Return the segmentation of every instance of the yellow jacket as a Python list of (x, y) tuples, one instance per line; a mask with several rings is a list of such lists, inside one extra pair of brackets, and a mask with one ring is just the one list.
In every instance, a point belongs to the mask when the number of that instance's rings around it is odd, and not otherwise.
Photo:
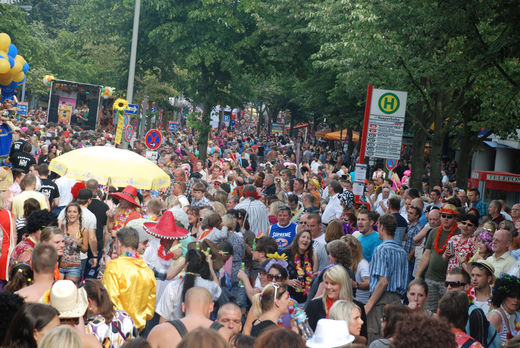
[(146, 326), (146, 321), (151, 319), (154, 315), (156, 300), (156, 279), (153, 272), (141, 258), (135, 258), (122, 255), (116, 259), (112, 260), (107, 264), (103, 279), (103, 283), (110, 297), (116, 308), (125, 310), (131, 316), (135, 323), (138, 330), (142, 330)]

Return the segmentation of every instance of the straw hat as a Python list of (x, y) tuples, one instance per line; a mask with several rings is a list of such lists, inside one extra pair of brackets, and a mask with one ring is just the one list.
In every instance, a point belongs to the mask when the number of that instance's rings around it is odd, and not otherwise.
[(317, 324), (313, 337), (306, 342), (307, 347), (314, 348), (326, 348), (341, 347), (354, 341), (355, 337), (349, 333), (347, 322), (342, 320), (320, 319)]
[(482, 267), (486, 269), (492, 277), (492, 282), (495, 282), (496, 278), (495, 273), (495, 269), (493, 265), (489, 262), (486, 260), (477, 260), (470, 263), (470, 267), (473, 267), (473, 265)]
[(9, 188), (13, 183), (13, 178), (12, 173), (10, 168), (3, 166), (5, 167), (0, 167), (0, 191), (4, 191), (9, 189)]
[(75, 318), (83, 316), (88, 306), (87, 294), (84, 288), (78, 289), (74, 283), (70, 280), (58, 280), (52, 286), (50, 294), (50, 305), (60, 312), (59, 318)]

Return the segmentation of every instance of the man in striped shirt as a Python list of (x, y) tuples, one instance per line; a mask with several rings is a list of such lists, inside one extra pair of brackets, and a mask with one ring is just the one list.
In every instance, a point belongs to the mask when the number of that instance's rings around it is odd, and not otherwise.
[(381, 319), (383, 315), (383, 309), (386, 304), (401, 303), (401, 297), (406, 292), (408, 268), (408, 262), (407, 255), (402, 246), (394, 240), (397, 223), (393, 215), (386, 214), (379, 218), (378, 224), (379, 238), (384, 241), (376, 247), (370, 263), (370, 275), (369, 279), (371, 295), (365, 307), (367, 315), (368, 337), (368, 344), (381, 337)]

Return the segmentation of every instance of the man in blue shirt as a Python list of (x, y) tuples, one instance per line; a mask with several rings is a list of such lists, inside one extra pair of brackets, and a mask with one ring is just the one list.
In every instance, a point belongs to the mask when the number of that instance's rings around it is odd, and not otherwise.
[(287, 248), (292, 242), (296, 234), (297, 225), (293, 222), (291, 222), (291, 211), (290, 207), (286, 206), (279, 206), (277, 213), (278, 222), (270, 226), (268, 232), (268, 236), (275, 239), (278, 245), (278, 252), (280, 252)]
[(474, 187), (474, 188), (470, 189), (468, 193), (468, 199), (470, 203), (470, 208), (476, 208), (480, 215), (479, 221), (482, 222), (488, 220), (488, 208), (486, 203), (480, 199), (480, 193), (478, 189)]
[(408, 268), (407, 255), (402, 246), (395, 241), (394, 237), (397, 224), (395, 217), (391, 215), (384, 215), (379, 218), (378, 225), (379, 235), (383, 242), (375, 249), (369, 269), (370, 298), (365, 306), (365, 310), (367, 314), (368, 340), (368, 344), (381, 337), (381, 319), (383, 315), (383, 309), (386, 304), (401, 303), (401, 297), (406, 292)]
[(369, 262), (370, 262), (375, 249), (378, 245), (382, 243), (380, 237), (379, 239), (378, 233), (374, 231), (373, 226), (375, 222), (372, 213), (366, 210), (361, 210), (358, 215), (357, 221), (358, 229), (361, 234), (358, 238), (362, 246), (363, 250), (363, 257)]

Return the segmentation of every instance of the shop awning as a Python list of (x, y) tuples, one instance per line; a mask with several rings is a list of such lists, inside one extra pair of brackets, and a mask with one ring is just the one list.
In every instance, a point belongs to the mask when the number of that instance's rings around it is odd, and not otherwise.
[(495, 141), (483, 141), (485, 144), (493, 148), (498, 148), (515, 149), (511, 147), (506, 145), (501, 144)]
[[(336, 132), (331, 132), (321, 135), (316, 134), (317, 137), (321, 137), (330, 140), (340, 141), (344, 141), (348, 134), (348, 129), (342, 129), (344, 130), (334, 131)], [(357, 142), (358, 142), (360, 137), (359, 132), (353, 130), (352, 135), (352, 141)]]

